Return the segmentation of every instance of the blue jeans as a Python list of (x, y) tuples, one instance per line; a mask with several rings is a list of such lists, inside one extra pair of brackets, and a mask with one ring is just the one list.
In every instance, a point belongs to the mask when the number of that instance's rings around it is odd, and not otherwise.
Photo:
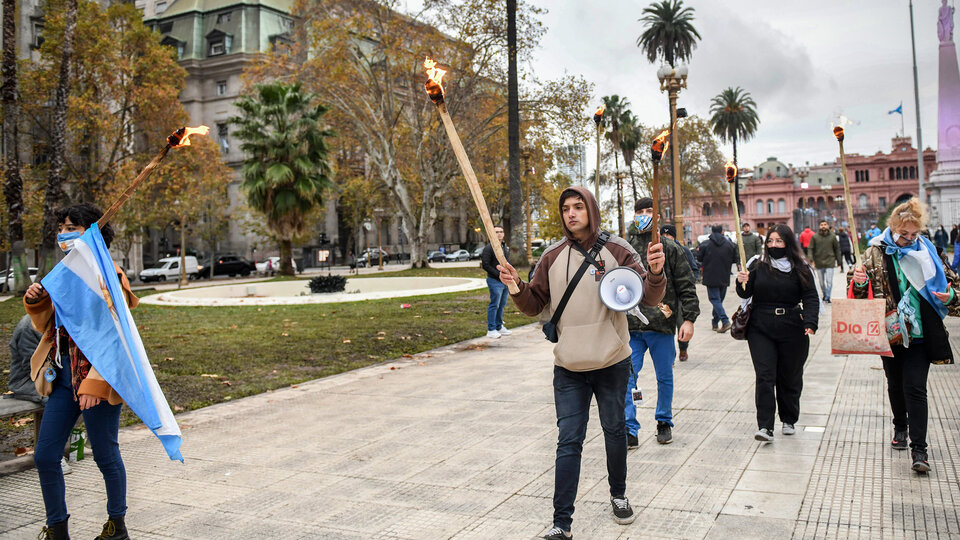
[(490, 296), (490, 300), (487, 313), (487, 321), (488, 331), (493, 330), (499, 330), (503, 325), (503, 314), (508, 296), (508, 290), (505, 284), (500, 281), (487, 277), (486, 280), (489, 290)]
[(603, 369), (583, 372), (573, 372), (559, 366), (554, 366), (554, 395), (559, 433), (556, 458), (554, 504), (554, 525), (570, 531), (580, 475), (581, 456), (587, 427), (591, 398), (596, 395), (600, 421), (604, 435), (607, 470), (611, 496), (624, 496), (626, 486), (627, 456), (627, 442), (624, 415), (624, 400), (630, 369), (630, 359), (625, 360)]
[(817, 268), (816, 271), (823, 295), (823, 300), (830, 300), (831, 296), (834, 268)]
[(953, 271), (957, 271), (958, 268), (960, 268), (960, 242), (954, 244), (954, 256), (952, 264)]
[(102, 474), (106, 487), (108, 516), (112, 518), (123, 517), (126, 511), (126, 475), (118, 444), (118, 430), (121, 405), (109, 405), (106, 400), (94, 407), (81, 412), (78, 402), (74, 401), (69, 357), (64, 356), (62, 360), (63, 368), (58, 370), (51, 394), (45, 408), (36, 445), (34, 457), (46, 510), (46, 524), (51, 525), (67, 520), (69, 516), (65, 501), (65, 484), (60, 463), (66, 444), (79, 416), (83, 415), (85, 428), (94, 454), (94, 459)]
[(708, 298), (713, 307), (712, 314), (712, 326), (717, 327), (719, 323), (725, 324), (729, 322), (729, 319), (724, 309), (722, 304), (726, 294), (727, 286), (722, 287), (708, 287)]
[(653, 362), (657, 380), (657, 405), (655, 415), (656, 421), (668, 423), (673, 428), (672, 415), (673, 377), (673, 364), (676, 354), (673, 335), (651, 331), (630, 333), (630, 344), (632, 351), (631, 359), (633, 368), (628, 381), (628, 387), (625, 396), (625, 415), (627, 432), (635, 436), (641, 427), (636, 417), (637, 409), (632, 397), (632, 390), (635, 386), (637, 378), (643, 366), (645, 353), (649, 349)]

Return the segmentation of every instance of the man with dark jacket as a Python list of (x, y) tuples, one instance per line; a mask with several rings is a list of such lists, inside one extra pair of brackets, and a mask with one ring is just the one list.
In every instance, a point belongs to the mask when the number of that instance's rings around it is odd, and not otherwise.
[(742, 232), (741, 236), (744, 248), (745, 257), (748, 262), (753, 256), (758, 255), (762, 252), (762, 241), (758, 234), (751, 232), (751, 225), (745, 221), (742, 225)]
[[(639, 446), (638, 433), (641, 426), (637, 420), (637, 409), (632, 397), (632, 391), (643, 365), (645, 353), (649, 349), (657, 380), (657, 405), (655, 413), (657, 424), (656, 438), (659, 444), (668, 444), (672, 442), (672, 427), (673, 365), (676, 355), (674, 344), (674, 334), (677, 328), (677, 319), (684, 319), (678, 334), (683, 342), (693, 337), (694, 323), (699, 314), (699, 306), (692, 272), (680, 246), (673, 240), (663, 239), (662, 244), (665, 257), (664, 272), (666, 283), (663, 299), (658, 306), (639, 305), (639, 309), (649, 322), (644, 323), (637, 317), (628, 314), (630, 336), (631, 358), (633, 367), (627, 389), (625, 413), (628, 436), (628, 449)], [(652, 198), (644, 197), (635, 202), (634, 226), (630, 228), (628, 238), (631, 245), (646, 263), (647, 247), (652, 241)]]
[(553, 388), (559, 434), (556, 453), (553, 527), (542, 537), (549, 540), (564, 540), (571, 537), (572, 516), (578, 488), (582, 449), (586, 434), (591, 402), (595, 395), (604, 438), (608, 476), (614, 520), (621, 525), (633, 522), (635, 515), (626, 497), (627, 440), (624, 413), (625, 397), (631, 368), (628, 325), (625, 313), (611, 311), (599, 300), (598, 287), (604, 273), (620, 266), (626, 266), (639, 273), (644, 280), (642, 303), (654, 307), (662, 301), (666, 282), (663, 271), (664, 257), (660, 243), (647, 248), (648, 272), (641, 263), (640, 257), (624, 239), (600, 233), (600, 209), (592, 193), (582, 186), (572, 186), (562, 191), (558, 204), (565, 238), (544, 250), (530, 283), (522, 283), (515, 268), (508, 264), (500, 266), (500, 279), (504, 284), (517, 283), (520, 292), (511, 295), (517, 307), (526, 315), (535, 316), (546, 308), (550, 314), (556, 311), (573, 277), (586, 259), (591, 270), (577, 281), (557, 325), (558, 340), (554, 348)]
[(702, 265), (702, 284), (707, 287), (709, 300), (713, 306), (712, 317), (712, 327), (717, 331), (722, 333), (728, 331), (731, 326), (730, 321), (723, 307), (723, 301), (730, 283), (731, 267), (738, 259), (737, 248), (722, 233), (722, 226), (714, 225), (708, 239), (699, 245), (698, 257)]
[(823, 296), (822, 300), (827, 303), (831, 302), (830, 297), (832, 289), (832, 280), (834, 268), (840, 265), (842, 258), (838, 239), (830, 230), (829, 222), (821, 221), (819, 225), (819, 231), (811, 238), (808, 251), (808, 255), (816, 271)]
[(31, 363), (31, 358), (41, 340), (41, 334), (32, 327), (31, 318), (25, 314), (15, 328), (9, 345), (11, 356), (11, 360), (8, 385), (9, 391), (13, 392), (13, 397), (20, 399), (32, 401), (43, 404), (47, 398), (40, 396), (30, 375)]
[(852, 245), (850, 239), (850, 237), (844, 228), (838, 228), (837, 237), (841, 254), (841, 272), (844, 271), (843, 261), (846, 261), (850, 266), (854, 265), (854, 258), (852, 254)]
[[(500, 273), (497, 267), (498, 263), (491, 243), (487, 244), (481, 252), (481, 265), (487, 275), (486, 280), (490, 295), (490, 300), (487, 312), (487, 323), (488, 331), (485, 337), (495, 339), (512, 333), (503, 323), (503, 314), (508, 296), (507, 288), (500, 280)], [(497, 236), (496, 240), (501, 244), (505, 257), (509, 258), (509, 248), (503, 241), (505, 232), (501, 226), (495, 226), (494, 230)]]
[[(671, 224), (661, 226), (661, 237), (663, 242), (673, 242), (682, 249), (693, 275), (695, 283), (700, 281), (700, 269), (699, 264), (690, 249), (676, 241), (676, 230), (675, 226)], [(677, 344), (678, 350), (678, 357), (681, 362), (688, 361), (688, 352), (689, 342), (692, 337), (682, 336), (678, 334)], [(679, 330), (685, 321), (682, 312), (677, 314), (677, 329)], [(699, 302), (698, 304), (698, 315), (699, 313)]]

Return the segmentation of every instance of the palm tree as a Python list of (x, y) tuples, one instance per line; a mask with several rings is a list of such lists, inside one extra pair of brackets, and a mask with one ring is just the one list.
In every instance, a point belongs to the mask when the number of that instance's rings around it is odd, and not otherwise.
[[(508, 82), (508, 124), (509, 218), (506, 231), (510, 245), (521, 247), (526, 241), (521, 226), (523, 222), (523, 194), (521, 186), (520, 160), (521, 156), (517, 52), (517, 27), (516, 22), (517, 0), (507, 0)], [(526, 249), (515, 249), (511, 251), (512, 263), (517, 265), (526, 264)]]
[(633, 200), (636, 201), (638, 197), (637, 188), (632, 166), (636, 150), (640, 145), (643, 138), (643, 128), (634, 114), (630, 111), (626, 111), (622, 119), (620, 126), (620, 148), (629, 171), (631, 182)]
[(241, 115), (230, 120), (239, 129), (236, 135), (242, 142), (240, 147), (248, 157), (244, 160), (241, 171), (242, 181), (241, 186), (251, 207), (265, 216), (267, 226), (280, 242), (281, 275), (294, 275), (291, 263), (293, 239), (303, 234), (307, 215), (321, 205), (324, 190), (332, 186), (328, 156), (329, 151), (325, 138), (333, 136), (333, 132), (324, 128), (320, 120), (329, 108), (319, 104), (313, 104), (316, 98), (314, 94), (303, 92), (299, 83), (289, 84), (275, 82), (257, 85), (253, 93), (239, 98), (236, 103)]
[[(751, 139), (755, 135), (759, 121), (756, 109), (756, 104), (749, 93), (739, 87), (735, 88), (729, 87), (714, 97), (711, 103), (711, 116), (710, 121), (714, 133), (722, 142), (732, 142), (733, 148), (733, 164), (737, 166), (737, 140), (744, 141)], [(735, 186), (735, 197), (739, 204), (739, 180)]]
[(16, 54), (17, 4), (16, 0), (3, 0), (3, 37), (2, 86), (0, 86), (0, 100), (2, 100), (4, 133), (3, 132), (4, 190), (8, 215), (8, 224), (7, 237), (12, 258), (9, 265), (15, 272), (14, 289), (17, 295), (22, 295), (29, 284), (25, 256), (23, 252), (23, 201), (18, 148), (19, 107)]
[(696, 47), (696, 40), (703, 39), (692, 24), (694, 8), (684, 7), (682, 0), (662, 0), (658, 3), (653, 4), (643, 9), (644, 17), (638, 20), (645, 23), (646, 28), (637, 40), (637, 46), (642, 48), (648, 60), (653, 64), (660, 57), (668, 64), (675, 67), (675, 61), (688, 61), (693, 51)]
[(615, 172), (614, 177), (616, 182), (618, 202), (618, 233), (622, 238), (624, 235), (623, 225), (624, 227), (622, 196), (622, 186), (619, 178), (616, 173), (619, 171), (619, 162), (618, 153), (620, 149), (621, 137), (620, 126), (625, 114), (630, 114), (628, 108), (630, 104), (628, 100), (617, 95), (612, 95), (601, 98), (606, 106), (606, 110), (603, 118), (603, 126), (611, 128), (605, 135), (613, 147), (615, 160)]

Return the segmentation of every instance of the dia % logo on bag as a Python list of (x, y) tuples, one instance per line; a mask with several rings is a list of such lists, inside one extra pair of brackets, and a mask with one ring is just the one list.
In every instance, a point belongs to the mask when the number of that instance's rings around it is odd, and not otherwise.
[[(861, 334), (863, 333), (863, 327), (859, 324), (849, 324), (842, 321), (837, 321), (835, 325), (834, 332), (840, 333)], [(876, 321), (870, 321), (867, 323), (866, 334), (868, 336), (880, 336), (880, 323)]]

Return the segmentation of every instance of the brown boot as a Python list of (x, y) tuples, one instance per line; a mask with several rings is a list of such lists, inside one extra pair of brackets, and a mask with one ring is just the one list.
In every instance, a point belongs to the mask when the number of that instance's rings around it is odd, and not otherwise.
[(44, 526), (37, 538), (40, 540), (71, 540), (68, 531), (68, 521), (66, 520), (49, 526)]
[(124, 517), (119, 517), (117, 518), (109, 518), (103, 527), (101, 534), (93, 540), (130, 540), (125, 526)]

